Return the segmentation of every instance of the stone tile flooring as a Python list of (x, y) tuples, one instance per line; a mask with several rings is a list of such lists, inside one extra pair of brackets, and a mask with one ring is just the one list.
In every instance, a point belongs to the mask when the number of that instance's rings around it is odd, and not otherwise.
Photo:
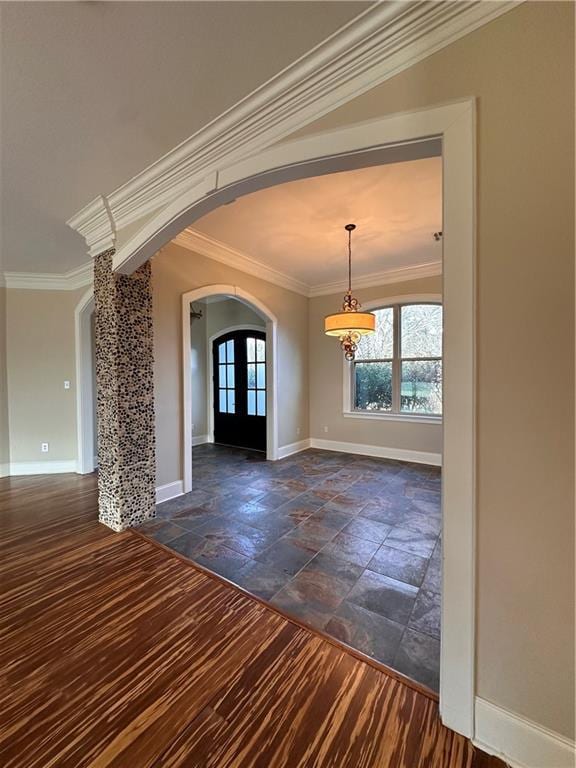
[(441, 550), (440, 472), (438, 468), (311, 449), (277, 462), (266, 462), (259, 453), (206, 444), (193, 449), (194, 491), (157, 506), (157, 518), (143, 525), (141, 532), (233, 582), (285, 612), (437, 691), (439, 682)]

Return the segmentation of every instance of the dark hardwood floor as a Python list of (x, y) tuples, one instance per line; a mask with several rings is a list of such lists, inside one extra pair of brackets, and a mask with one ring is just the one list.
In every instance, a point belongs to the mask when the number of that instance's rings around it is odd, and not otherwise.
[(116, 534), (97, 523), (95, 476), (63, 476), (0, 479), (0, 667), (3, 675), (0, 696), (0, 764), (5, 768), (104, 768), (179, 768), (496, 768), (504, 764), (475, 750), (468, 741), (440, 725), (436, 702), (281, 617), (273, 611), (133, 533)]

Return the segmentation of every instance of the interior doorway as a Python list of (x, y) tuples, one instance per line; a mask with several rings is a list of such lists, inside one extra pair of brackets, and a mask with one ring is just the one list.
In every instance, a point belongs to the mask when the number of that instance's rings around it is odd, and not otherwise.
[[(383, 117), (373, 121), (335, 129), (246, 154), (241, 150), (232, 157), (220, 155), (207, 175), (204, 167), (192, 176), (189, 188), (142, 226), (114, 255), (114, 269), (128, 275), (173, 237), (209, 211), (250, 192), (295, 178), (378, 162), (378, 153), (400, 152), (432, 139), (441, 141), (444, 175), (443, 297), (445, 310), (444, 394), (450, 404), (443, 421), (442, 535), (445, 552), (442, 564), (442, 625), (440, 709), (444, 723), (458, 732), (471, 736), (474, 728), (475, 682), (475, 489), (474, 296), (476, 176), (475, 104), (473, 98), (457, 102)], [(183, 440), (184, 457), (192, 452), (191, 437), (185, 425)], [(191, 489), (191, 463), (184, 461), (185, 490)], [(272, 425), (268, 422), (268, 445)], [(189, 341), (184, 327), (184, 342)]]
[(216, 444), (258, 452), (259, 458), (274, 461), (278, 455), (277, 398), (277, 318), (259, 299), (235, 285), (208, 285), (188, 292), (182, 296), (184, 425), (184, 494), (194, 490), (194, 450), (205, 444)]

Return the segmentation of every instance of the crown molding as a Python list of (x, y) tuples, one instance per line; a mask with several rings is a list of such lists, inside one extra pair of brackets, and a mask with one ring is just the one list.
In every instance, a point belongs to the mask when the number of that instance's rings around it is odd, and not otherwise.
[[(442, 275), (442, 261), (436, 261), (417, 265), (395, 268), (353, 278), (353, 286), (354, 290), (389, 284), (398, 283), (435, 276)], [(310, 287), (308, 295), (311, 298), (327, 295), (337, 294), (345, 292), (349, 284), (343, 280)]]
[(89, 256), (95, 256), (115, 246), (116, 230), (113, 217), (106, 198), (100, 195), (74, 216), (67, 221), (67, 225), (84, 237), (88, 248)]
[[(340, 293), (347, 290), (347, 281), (330, 282), (312, 286), (266, 265), (250, 256), (218, 240), (191, 228), (187, 228), (171, 241), (172, 243), (243, 272), (309, 298)], [(354, 289), (408, 281), (442, 274), (442, 261), (436, 261), (419, 265), (391, 269), (354, 278)]]
[(93, 278), (93, 263), (89, 262), (66, 273), (39, 273), (17, 272), (5, 272), (3, 276), (6, 289), (51, 290), (56, 291), (60, 290), (69, 291), (78, 289), (92, 284)]
[(168, 204), (200, 180), (250, 154), (262, 150), (420, 61), (517, 6), (523, 0), (496, 2), (431, 2), (420, 0), (413, 2), (388, 2), (375, 4), (234, 105), (182, 143), (105, 198), (100, 196), (66, 223), (85, 237), (92, 255), (114, 245), (115, 232)]
[(282, 272), (267, 266), (262, 263), (222, 242), (191, 228), (187, 228), (176, 237), (172, 242), (189, 250), (266, 281), (305, 296), (309, 295), (309, 288), (307, 284), (289, 276)]

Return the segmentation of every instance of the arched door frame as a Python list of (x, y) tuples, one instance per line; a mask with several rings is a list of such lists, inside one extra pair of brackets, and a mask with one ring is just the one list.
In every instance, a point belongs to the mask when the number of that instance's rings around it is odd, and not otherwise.
[(75, 347), (76, 369), (76, 387), (77, 391), (76, 404), (77, 426), (77, 473), (84, 474), (93, 472), (98, 464), (94, 449), (94, 410), (96, 393), (93, 384), (94, 380), (92, 340), (92, 317), (94, 310), (94, 300), (93, 291), (91, 287), (82, 297), (75, 308)]
[[(277, 318), (266, 305), (253, 295), (238, 286), (222, 284), (213, 284), (190, 290), (182, 295), (182, 329), (183, 351), (182, 357), (183, 397), (183, 444), (182, 448), (183, 468), (183, 489), (185, 494), (193, 489), (192, 456), (193, 439), (192, 430), (192, 405), (194, 394), (191, 371), (191, 343), (190, 310), (191, 304), (212, 296), (220, 296), (241, 301), (257, 313), (265, 322), (267, 347), (266, 366), (267, 389), (266, 396), (267, 422), (267, 460), (276, 460), (278, 456), (277, 374)], [(210, 390), (211, 376), (207, 386)]]
[(443, 587), (440, 693), (440, 711), (444, 724), (471, 738), (474, 734), (475, 694), (476, 531), (475, 380), (475, 281), (476, 213), (476, 170), (475, 99), (470, 99), (395, 115), (274, 145), (226, 166), (225, 156), (190, 180), (188, 189), (154, 215), (125, 243), (118, 240), (113, 269), (128, 275), (186, 227), (211, 210), (242, 195), (294, 179), (386, 162), (385, 155), (395, 153), (396, 160), (414, 159), (414, 150), (440, 142), (443, 161), (443, 285), (444, 331), (443, 500)]
[[(222, 336), (237, 331), (258, 331), (266, 333), (266, 327), (253, 324), (240, 324), (227, 327), (210, 336), (208, 340), (206, 354), (207, 386), (206, 403), (207, 401), (207, 430), (208, 442), (214, 442), (214, 390), (213, 383), (214, 369), (212, 349), (213, 342)], [(267, 336), (266, 341), (269, 341)]]

